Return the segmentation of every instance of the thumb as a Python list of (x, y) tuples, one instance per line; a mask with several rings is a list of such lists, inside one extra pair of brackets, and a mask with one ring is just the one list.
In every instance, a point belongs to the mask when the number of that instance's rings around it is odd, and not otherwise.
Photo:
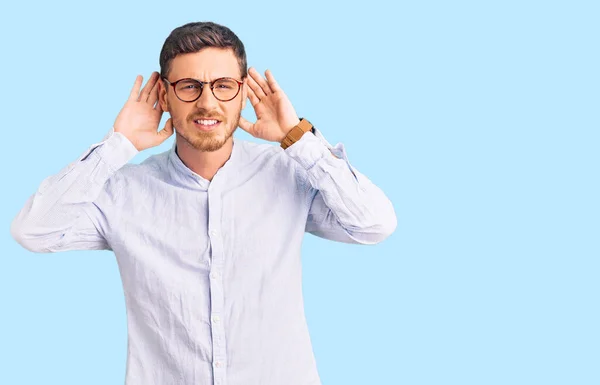
[(244, 118), (240, 116), (238, 124), (239, 128), (240, 127), (245, 131), (254, 136), (253, 133), (254, 125)]
[(172, 135), (174, 131), (173, 129), (172, 118), (169, 118), (165, 124), (165, 125), (162, 130), (158, 131), (157, 133), (158, 141), (157, 145), (161, 144), (162, 143)]

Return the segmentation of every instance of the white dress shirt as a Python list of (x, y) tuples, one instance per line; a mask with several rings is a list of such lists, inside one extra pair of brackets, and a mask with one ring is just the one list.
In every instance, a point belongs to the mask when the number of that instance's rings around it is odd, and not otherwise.
[(123, 284), (127, 314), (128, 340), (126, 385), (314, 385), (320, 383), (304, 312), (301, 281), (301, 245), (305, 232), (336, 241), (374, 245), (389, 236), (396, 229), (396, 218), (392, 204), (380, 189), (349, 164), (343, 144), (332, 147), (318, 130), (304, 134), (300, 140), (285, 150), (277, 145), (252, 143), (235, 138), (231, 156), (210, 182), (184, 165), (176, 153), (176, 144), (168, 151), (149, 157), (140, 164), (127, 164), (139, 152), (125, 136), (111, 129), (102, 142), (92, 145), (76, 160), (58, 173), (45, 179), (35, 194), (29, 198), (12, 223), (11, 235), (29, 251), (48, 253), (69, 250), (109, 249), (115, 254)]

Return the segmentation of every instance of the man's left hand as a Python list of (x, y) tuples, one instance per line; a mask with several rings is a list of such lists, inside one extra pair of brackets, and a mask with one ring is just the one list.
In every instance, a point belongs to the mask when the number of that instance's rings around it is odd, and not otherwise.
[(292, 128), (300, 122), (300, 121), (290, 101), (278, 84), (269, 69), (265, 72), (266, 80), (254, 68), (250, 68), (247, 83), (243, 86), (247, 87), (247, 94), (258, 120), (252, 124), (244, 118), (240, 116), (239, 126), (254, 137), (269, 141), (281, 142)]

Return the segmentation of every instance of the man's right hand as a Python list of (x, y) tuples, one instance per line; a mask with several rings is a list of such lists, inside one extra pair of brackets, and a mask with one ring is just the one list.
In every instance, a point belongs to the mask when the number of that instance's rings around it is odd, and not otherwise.
[(173, 134), (172, 118), (168, 119), (163, 129), (159, 131), (157, 131), (163, 112), (160, 103), (157, 103), (158, 97), (158, 83), (159, 75), (157, 72), (153, 72), (149, 80), (140, 92), (143, 79), (141, 75), (137, 75), (134, 85), (127, 101), (117, 117), (114, 124), (114, 131), (122, 134), (140, 151), (159, 145)]

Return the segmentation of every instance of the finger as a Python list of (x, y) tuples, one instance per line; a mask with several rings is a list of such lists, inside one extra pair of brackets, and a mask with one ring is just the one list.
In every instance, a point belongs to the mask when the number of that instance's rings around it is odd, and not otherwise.
[(147, 101), (150, 105), (154, 106), (158, 98), (158, 86), (159, 82), (157, 81), (156, 81), (153, 86), (149, 94)]
[(268, 68), (265, 73), (266, 77), (270, 87), (273, 92), (280, 92), (282, 91), (279, 85), (275, 79), (272, 73)]
[(253, 68), (251, 68), (252, 72), (252, 77), (259, 85), (262, 89), (267, 95), (272, 93), (273, 92), (269, 86), (269, 85), (265, 79)]
[(239, 127), (250, 134), (253, 135), (253, 131), (254, 125), (244, 118), (240, 116), (238, 124)]
[(260, 99), (264, 98), (266, 95), (264, 91), (256, 81), (252, 77), (248, 77), (248, 83), (247, 83), (252, 91), (254, 91), (254, 94)]
[(257, 108), (256, 107), (260, 102), (259, 98), (256, 95), (252, 88), (248, 87), (248, 91), (247, 94), (248, 98), (250, 101), (253, 108)]
[(268, 88), (270, 87), (263, 88), (260, 84), (259, 82), (261, 78), (259, 73), (253, 68), (249, 68), (251, 69), (247, 72), (251, 75), (249, 76), (248, 77), (248, 84), (254, 89), (254, 93), (261, 99), (268, 94), (272, 91)]
[(153, 72), (150, 77), (146, 84), (142, 89), (138, 101), (147, 101), (149, 95), (152, 88), (156, 82), (158, 73), (157, 72)]
[(139, 93), (140, 88), (143, 81), (143, 77), (141, 75), (137, 75), (132, 89), (130, 93), (129, 100), (137, 100)]
[(173, 129), (172, 118), (169, 118), (165, 124), (165, 125), (162, 130), (158, 131), (157, 134), (157, 141), (156, 145), (158, 145), (162, 143), (172, 135), (174, 131)]

